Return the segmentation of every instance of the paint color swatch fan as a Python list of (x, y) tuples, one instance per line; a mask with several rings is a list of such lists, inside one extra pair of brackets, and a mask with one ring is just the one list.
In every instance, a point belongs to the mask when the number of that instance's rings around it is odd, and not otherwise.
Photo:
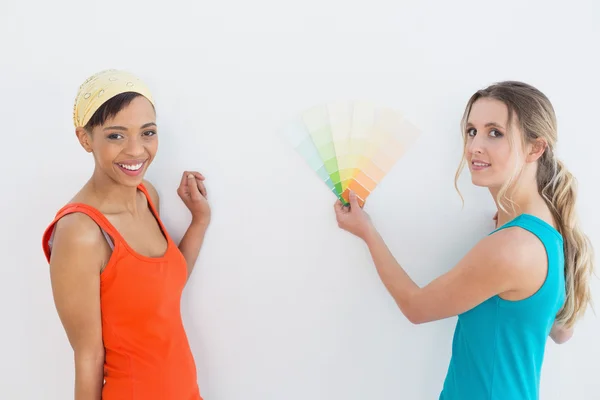
[(420, 134), (420, 130), (404, 118), (399, 112), (387, 107), (379, 107), (367, 102), (334, 102), (310, 108), (301, 114), (285, 128), (285, 135), (290, 143), (329, 188), (344, 204), (348, 204), (348, 190), (356, 192), (361, 208), (371, 193)]

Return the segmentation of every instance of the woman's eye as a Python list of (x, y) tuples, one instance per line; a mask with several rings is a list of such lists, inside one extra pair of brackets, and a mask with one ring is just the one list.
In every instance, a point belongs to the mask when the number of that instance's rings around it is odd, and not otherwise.
[(121, 135), (117, 133), (112, 133), (108, 135), (107, 138), (112, 140), (116, 140), (122, 138), (122, 135)]
[(467, 135), (470, 136), (474, 136), (476, 134), (476, 130), (473, 128), (471, 128), (467, 130)]
[(152, 136), (156, 135), (156, 131), (145, 131), (143, 134), (143, 135), (148, 136)]
[(491, 136), (494, 137), (501, 137), (502, 135), (502, 133), (497, 130), (493, 129), (495, 130), (490, 131)]

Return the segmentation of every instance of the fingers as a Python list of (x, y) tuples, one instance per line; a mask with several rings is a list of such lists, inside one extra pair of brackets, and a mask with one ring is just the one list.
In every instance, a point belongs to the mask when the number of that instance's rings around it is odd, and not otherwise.
[(177, 189), (177, 194), (183, 199), (187, 198), (189, 195), (189, 189), (187, 183), (188, 183), (187, 174), (188, 174), (185, 170), (182, 176), (181, 181), (179, 186)]
[(195, 175), (196, 182), (199, 190), (203, 197), (207, 198), (207, 191), (205, 186), (203, 182), (201, 182), (205, 179), (202, 175), (202, 179), (198, 178), (198, 175)]
[(182, 175), (181, 182), (180, 181), (179, 189), (182, 189), (186, 187), (187, 183), (187, 175), (190, 173), (186, 171), (184, 171)]
[(347, 209), (345, 207), (343, 202), (339, 199), (338, 198), (334, 204), (334, 210), (336, 217), (339, 223), (340, 218), (346, 213), (347, 213)]
[(334, 208), (336, 211), (337, 212), (342, 212), (347, 211), (347, 206), (339, 199), (338, 198), (334, 204)]
[(196, 178), (202, 181), (203, 181), (206, 179), (204, 175), (196, 171), (184, 171), (182, 175), (182, 177), (181, 184), (183, 185), (186, 181), (187, 177), (189, 174), (193, 174)]
[(190, 197), (193, 199), (199, 199), (202, 195), (199, 189), (198, 185), (196, 181), (196, 176), (192, 173), (188, 173), (187, 178), (187, 184), (189, 189)]
[(191, 171), (192, 174), (194, 174), (194, 176), (198, 179), (202, 181), (205, 180), (205, 177), (200, 173), (196, 171)]
[(203, 182), (206, 179), (204, 175), (196, 171), (184, 171), (183, 173), (178, 191), (183, 194), (187, 193), (191, 193), (191, 189), (193, 189), (193, 185), (190, 185), (191, 177), (195, 178), (195, 182), (198, 186), (196, 188), (203, 197), (207, 198), (207, 191), (205, 186)]

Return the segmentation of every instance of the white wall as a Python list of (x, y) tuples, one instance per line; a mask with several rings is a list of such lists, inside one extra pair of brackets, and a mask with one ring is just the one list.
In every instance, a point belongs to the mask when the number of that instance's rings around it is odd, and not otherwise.
[[(1, 262), (0, 399), (72, 399), (73, 357), (53, 304), (47, 268), (41, 249), (41, 233), (56, 212), (91, 175), (94, 160), (78, 146), (71, 121), (72, 103), (79, 84), (90, 74), (106, 67), (126, 68), (142, 76), (152, 88), (158, 103), (161, 136), (158, 156), (147, 177), (156, 185), (162, 198), (162, 214), (175, 239), (181, 238), (189, 218), (175, 191), (184, 168), (204, 172), (215, 217), (183, 301), (184, 319), (198, 365), (198, 378), (205, 400), (394, 399), (437, 399), (447, 367), (455, 318), (416, 327), (407, 322), (386, 293), (361, 242), (337, 229), (332, 206), (335, 199), (281, 137), (280, 129), (298, 110), (333, 99), (368, 99), (398, 107), (423, 130), (423, 135), (372, 195), (366, 207), (397, 257), (417, 283), (424, 284), (450, 269), (472, 245), (492, 228), (493, 203), (485, 190), (472, 187), (467, 174), (460, 185), (467, 201), (464, 211), (452, 184), (460, 152), (459, 118), (472, 91), (495, 81), (515, 78), (536, 85), (552, 99), (560, 124), (559, 154), (580, 181), (579, 210), (586, 230), (600, 253), (598, 126), (600, 7), (596, 0), (483, 2), (474, 0), (436, 1), (277, 1), (273, 0), (200, 2), (171, 0), (154, 7), (141, 0), (89, 2), (73, 1), (33, 2), (4, 0), (0, 8), (1, 217), (0, 246)], [(600, 395), (600, 319), (590, 311), (570, 342), (561, 346), (548, 343), (541, 384), (541, 399), (597, 399)], [(599, 305), (600, 284), (594, 279), (593, 293)]]

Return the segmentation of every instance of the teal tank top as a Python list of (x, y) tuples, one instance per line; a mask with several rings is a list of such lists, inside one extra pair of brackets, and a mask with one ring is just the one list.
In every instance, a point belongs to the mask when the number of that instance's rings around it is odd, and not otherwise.
[(522, 214), (490, 233), (503, 229), (516, 226), (529, 231), (538, 237), (545, 247), (548, 260), (548, 270), (545, 282), (538, 291), (528, 298), (517, 301), (511, 301), (495, 296), (464, 313), (459, 315), (453, 338), (451, 359), (439, 400), (537, 400), (539, 396), (539, 384), (546, 343), (556, 315), (563, 305), (565, 298), (564, 258), (563, 239), (559, 232), (546, 222), (530, 214)]

